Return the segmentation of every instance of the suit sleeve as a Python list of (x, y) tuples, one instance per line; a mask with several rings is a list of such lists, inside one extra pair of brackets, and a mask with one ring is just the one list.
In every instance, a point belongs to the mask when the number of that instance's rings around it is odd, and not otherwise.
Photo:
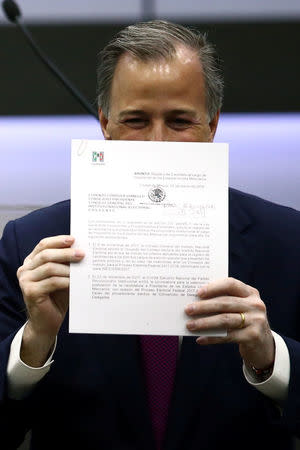
[(2, 238), (0, 241), (0, 424), (1, 448), (10, 449), (17, 448), (23, 440), (25, 434), (30, 427), (29, 398), (25, 401), (14, 401), (9, 399), (7, 393), (7, 365), (10, 352), (10, 348), (13, 338), (26, 321), (26, 311), (16, 275), (16, 271), (22, 263), (19, 253), (15, 230), (15, 222), (9, 222), (5, 227)]

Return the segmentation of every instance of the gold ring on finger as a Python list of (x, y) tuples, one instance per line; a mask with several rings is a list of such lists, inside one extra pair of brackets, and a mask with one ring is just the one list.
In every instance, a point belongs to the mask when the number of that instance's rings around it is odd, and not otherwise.
[(240, 329), (244, 328), (245, 324), (245, 314), (241, 312), (239, 313), (241, 317), (241, 322), (238, 328), (239, 329)]

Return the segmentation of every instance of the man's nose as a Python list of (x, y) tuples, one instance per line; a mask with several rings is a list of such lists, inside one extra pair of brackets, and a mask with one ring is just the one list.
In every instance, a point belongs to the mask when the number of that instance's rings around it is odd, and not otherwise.
[(167, 136), (167, 132), (168, 132), (167, 128), (163, 122), (156, 122), (154, 123), (153, 123), (149, 131), (149, 135), (148, 140), (153, 141), (166, 141), (168, 140)]

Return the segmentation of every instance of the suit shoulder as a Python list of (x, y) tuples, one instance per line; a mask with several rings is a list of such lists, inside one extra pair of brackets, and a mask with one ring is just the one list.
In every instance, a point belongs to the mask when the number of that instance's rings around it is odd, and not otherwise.
[(67, 222), (69, 222), (70, 214), (70, 200), (65, 200), (55, 204), (35, 210), (22, 217), (15, 220), (16, 226), (20, 228), (30, 226), (39, 226), (44, 225), (55, 223), (59, 226), (63, 225)]
[(252, 194), (246, 193), (232, 188), (230, 189), (229, 198), (234, 210), (242, 210), (244, 214), (248, 216), (251, 221), (256, 224), (265, 228), (271, 232), (273, 231), (275, 234), (286, 233), (288, 232), (293, 234), (299, 241), (300, 232), (299, 234), (300, 226), (300, 211), (290, 207), (278, 204), (274, 202), (264, 199)]
[(285, 206), (262, 198), (252, 194), (243, 192), (236, 189), (230, 188), (230, 198), (236, 203), (240, 206), (245, 209), (250, 213), (252, 212), (257, 215), (257, 213), (263, 214), (270, 214), (275, 213), (284, 215), (288, 217), (294, 218), (296, 221), (300, 219), (300, 211), (297, 210), (291, 207)]
[(24, 252), (27, 253), (43, 238), (62, 234), (70, 234), (70, 201), (66, 200), (31, 212), (25, 216), (19, 218), (14, 221), (16, 236), (20, 246), (24, 248)]

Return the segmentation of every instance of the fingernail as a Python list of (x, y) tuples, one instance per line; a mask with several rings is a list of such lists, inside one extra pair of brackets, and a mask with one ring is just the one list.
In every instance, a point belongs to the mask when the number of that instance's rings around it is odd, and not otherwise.
[(196, 323), (194, 322), (188, 322), (187, 324), (187, 328), (190, 330), (192, 330), (196, 329)]
[(200, 288), (198, 292), (198, 296), (202, 297), (205, 296), (206, 292), (207, 292), (207, 288), (205, 287), (201, 287), (203, 288)]
[(65, 238), (64, 243), (69, 244), (73, 242), (74, 240), (74, 238), (70, 236), (70, 237)]
[(79, 249), (75, 249), (74, 254), (75, 257), (80, 258), (84, 256), (85, 255), (83, 251)]
[(189, 305), (185, 308), (185, 310), (187, 313), (191, 313), (193, 312), (195, 308), (194, 309), (194, 305), (191, 304)]

